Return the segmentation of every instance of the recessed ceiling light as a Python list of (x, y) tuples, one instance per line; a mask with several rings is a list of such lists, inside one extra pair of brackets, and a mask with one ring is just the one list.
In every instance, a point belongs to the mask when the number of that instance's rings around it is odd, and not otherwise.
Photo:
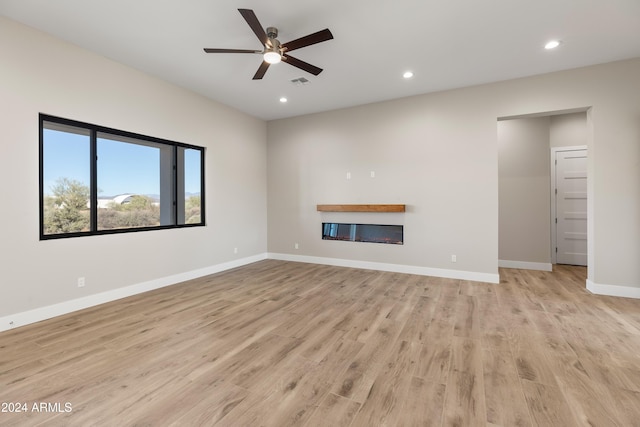
[(560, 45), (560, 41), (556, 40), (551, 40), (553, 41), (549, 41), (545, 46), (545, 49), (549, 50), (552, 49), (556, 48)]
[(410, 71), (407, 71), (403, 74), (403, 78), (408, 79), (412, 78), (414, 74)]
[(285, 103), (289, 100), (285, 97), (282, 97), (278, 100), (282, 103)]

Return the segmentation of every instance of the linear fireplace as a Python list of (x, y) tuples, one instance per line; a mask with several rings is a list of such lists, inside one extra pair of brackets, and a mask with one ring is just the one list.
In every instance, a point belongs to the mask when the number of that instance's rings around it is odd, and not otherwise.
[(403, 245), (403, 225), (363, 224), (336, 223), (322, 223), (322, 239), (327, 240), (335, 240), (392, 244)]

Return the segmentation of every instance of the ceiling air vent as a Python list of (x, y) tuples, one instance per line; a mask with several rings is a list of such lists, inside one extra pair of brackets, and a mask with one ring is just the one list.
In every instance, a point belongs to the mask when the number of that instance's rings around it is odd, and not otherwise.
[(304, 85), (306, 85), (310, 83), (310, 81), (304, 77), (301, 77), (291, 80), (291, 84), (292, 83), (299, 86)]

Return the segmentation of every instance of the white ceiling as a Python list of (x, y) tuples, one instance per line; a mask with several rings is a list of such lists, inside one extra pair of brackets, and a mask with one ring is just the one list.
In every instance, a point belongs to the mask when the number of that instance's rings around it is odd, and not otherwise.
[[(282, 118), (425, 93), (526, 76), (640, 56), (640, 0), (280, 0), (268, 2), (263, 0), (94, 0), (0, 0), (0, 14), (218, 101), (265, 120)], [(271, 66), (263, 80), (252, 81), (252, 77), (262, 60), (258, 54), (204, 54), (203, 47), (261, 49), (261, 44), (238, 12), (238, 8), (253, 9), (263, 26), (276, 26), (280, 32), (278, 39), (283, 43), (325, 28), (332, 30), (335, 39), (295, 51), (295, 57), (325, 69), (317, 77), (284, 63)], [(542, 46), (554, 37), (563, 41), (560, 48), (546, 52)], [(309, 85), (297, 86), (289, 81), (299, 77), (310, 79)], [(412, 80), (403, 80), (402, 74), (407, 69), (416, 73)], [(285, 105), (278, 101), (283, 95), (290, 100)]]

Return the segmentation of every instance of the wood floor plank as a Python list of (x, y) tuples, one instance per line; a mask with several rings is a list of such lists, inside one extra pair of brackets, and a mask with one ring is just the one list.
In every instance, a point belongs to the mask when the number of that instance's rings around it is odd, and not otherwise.
[(512, 350), (516, 365), (518, 374), (521, 379), (552, 386), (557, 386), (556, 373), (554, 370), (554, 365), (547, 352), (543, 347), (543, 338), (532, 335), (523, 335), (519, 337), (518, 341), (513, 343)]
[(632, 426), (637, 423), (640, 418), (640, 392), (631, 391), (623, 389), (618, 389), (612, 395), (614, 398), (612, 411), (616, 414), (617, 419), (621, 420), (619, 425), (626, 426)]
[(454, 336), (472, 338), (476, 339), (480, 338), (480, 328), (477, 297), (472, 296), (460, 295), (457, 300), (456, 304), (455, 313)]
[[(514, 361), (510, 351), (503, 351), (493, 348), (484, 348), (482, 352), (487, 421), (496, 425), (524, 427), (532, 425), (524, 395), (520, 390), (520, 382)], [(509, 401), (509, 405), (504, 404)]]
[(72, 412), (0, 413), (0, 426), (62, 425), (67, 426), (106, 425), (342, 426), (421, 426), (636, 425), (640, 415), (640, 301), (593, 295), (585, 289), (586, 268), (555, 265), (552, 273), (500, 268), (500, 284), (496, 284), (272, 260), (266, 260), (0, 333), (0, 402), (71, 403)]
[(217, 425), (234, 427), (239, 426), (301, 426), (305, 424), (328, 392), (330, 384), (318, 378), (318, 368), (315, 362), (298, 359), (287, 371), (282, 373), (278, 381), (272, 384), (270, 393), (252, 393), (243, 400), (222, 418)]
[(483, 371), (482, 362), (482, 351), (479, 340), (465, 338), (453, 337), (452, 342), (452, 348), (451, 369), (447, 379), (444, 412), (444, 421), (445, 425), (464, 426), (478, 426), (483, 425), (487, 422)]
[(461, 372), (473, 375), (482, 375), (482, 350), (479, 340), (467, 339), (469, 338), (452, 337), (452, 348), (451, 371), (454, 372)]
[(596, 381), (592, 381), (586, 374), (564, 375), (558, 376), (558, 380), (559, 388), (568, 407), (577, 421), (581, 425), (607, 425), (605, 426), (623, 425), (617, 414), (613, 399), (610, 393), (611, 388), (604, 387)]
[(442, 425), (442, 418), (444, 407), (444, 402), (446, 385), (421, 378), (413, 377), (411, 379), (408, 395), (403, 403), (402, 411), (396, 424), (398, 426), (407, 426), (438, 427)]
[(428, 335), (429, 326), (433, 318), (438, 302), (436, 299), (424, 296), (419, 296), (413, 307), (409, 316), (405, 318), (404, 326), (401, 332), (399, 339), (422, 344), (426, 342)]
[(355, 426), (392, 425), (398, 422), (402, 424), (402, 410), (404, 402), (408, 399), (417, 353), (418, 344), (402, 341), (396, 341), (395, 345), (387, 354), (380, 373), (376, 376), (362, 407), (356, 416), (353, 422)]
[(636, 360), (630, 364), (620, 363), (615, 354), (604, 352), (598, 349), (591, 348), (583, 343), (572, 343), (571, 348), (577, 353), (582, 365), (590, 378), (600, 383), (605, 384), (611, 387), (633, 391), (640, 392), (640, 363)]
[(351, 426), (354, 417), (360, 408), (360, 404), (332, 393), (328, 393), (323, 401), (316, 409), (305, 425), (309, 427), (347, 427)]
[(400, 325), (394, 322), (385, 319), (376, 332), (353, 359), (342, 374), (340, 382), (335, 385), (332, 392), (360, 403), (365, 402), (377, 375), (385, 362), (388, 353), (393, 347), (400, 332)]
[(295, 357), (295, 349), (301, 345), (302, 340), (294, 338), (281, 337), (273, 334), (269, 334), (261, 340), (254, 343), (250, 346), (238, 353), (234, 359), (233, 364), (227, 364), (224, 368), (220, 368), (231, 383), (251, 391), (254, 384), (259, 384), (270, 377), (279, 366), (287, 365), (287, 361)]
[(443, 414), (443, 424), (449, 426), (455, 426), (459, 427), (468, 426), (484, 426), (486, 423), (486, 411), (484, 398), (483, 381), (481, 375), (464, 372), (452, 372), (449, 376), (445, 394), (445, 404)]
[(504, 308), (499, 304), (497, 295), (494, 293), (478, 297), (480, 338), (482, 347), (509, 348), (507, 329), (504, 313)]
[(395, 301), (386, 297), (381, 295), (379, 300), (367, 304), (363, 303), (361, 307), (357, 311), (358, 316), (354, 319), (354, 323), (346, 334), (347, 338), (366, 343), (369, 338), (375, 333), (377, 328), (385, 319), (389, 319), (391, 311), (395, 305)]
[(522, 387), (534, 424), (541, 426), (557, 426), (570, 427), (580, 425), (573, 416), (569, 408), (568, 403), (557, 386), (547, 385), (537, 383), (526, 380), (522, 380)]
[(418, 354), (418, 358), (414, 374), (415, 376), (435, 383), (446, 384), (450, 370), (452, 350), (451, 349), (452, 337), (442, 337), (428, 336), (424, 343), (419, 347)]

